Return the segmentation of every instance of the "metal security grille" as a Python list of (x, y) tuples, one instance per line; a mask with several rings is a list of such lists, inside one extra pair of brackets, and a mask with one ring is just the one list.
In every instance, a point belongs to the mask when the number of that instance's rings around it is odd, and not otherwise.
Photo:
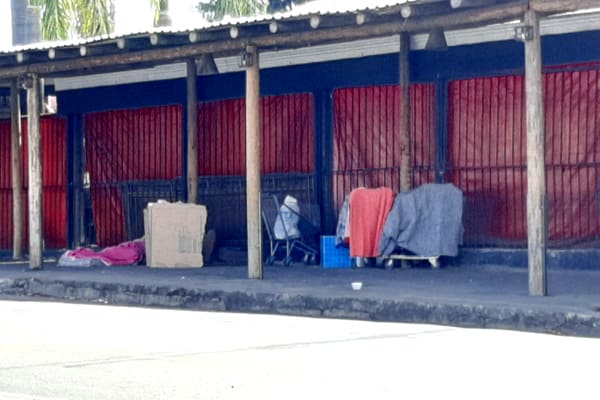
[[(472, 246), (526, 246), (526, 139), (523, 77), (518, 76), (505, 76), (455, 81), (449, 84), (449, 167), (446, 179), (461, 188), (465, 194), (465, 243)], [(546, 139), (546, 168), (548, 237), (551, 247), (593, 244), (600, 233), (600, 219), (598, 201), (599, 184), (597, 173), (600, 164), (599, 73), (589, 65), (586, 69), (544, 73), (544, 95)]]
[(600, 235), (600, 177), (598, 173), (600, 166), (600, 74), (597, 66), (588, 65), (581, 70), (570, 70), (545, 74), (544, 81), (546, 116), (546, 162), (548, 199), (548, 232), (550, 243), (555, 247), (579, 245), (586, 246), (594, 244)]
[[(182, 162), (182, 106), (163, 106), (150, 108), (104, 112), (85, 115), (86, 154), (89, 174), (92, 207), (97, 243), (104, 247), (140, 236), (140, 205), (161, 198), (173, 201), (183, 199)], [(199, 104), (198, 129), (199, 197), (201, 202), (209, 207), (208, 228), (217, 227), (220, 240), (245, 241), (245, 103), (243, 98)], [(275, 182), (272, 189), (279, 193), (287, 188), (292, 192), (311, 194), (313, 203), (315, 190), (311, 174), (314, 167), (314, 102), (311, 93), (261, 98), (262, 126), (262, 169), (264, 185)]]
[[(312, 94), (292, 94), (281, 96), (269, 96), (261, 98), (261, 172), (264, 174), (290, 172), (312, 173), (314, 166), (314, 102)], [(199, 132), (199, 174), (206, 176), (231, 175), (244, 175), (246, 170), (245, 161), (245, 99), (232, 99), (216, 102), (204, 103), (200, 105), (198, 120)]]
[(523, 77), (507, 76), (505, 77), (482, 78), (450, 82), (449, 88), (448, 166), (445, 179), (463, 190), (465, 201), (464, 207), (465, 245), (475, 245), (522, 244), (526, 236), (525, 198), (526, 194), (526, 161)]
[[(339, 89), (333, 92), (334, 110), (334, 133), (333, 180), (334, 202), (337, 211), (346, 196), (352, 189), (359, 187), (389, 187), (398, 192), (400, 183), (400, 93), (399, 86), (372, 86), (368, 87)], [(411, 85), (411, 127), (410, 131), (412, 164), (412, 187), (435, 181), (436, 137), (435, 114), (435, 85)]]
[(0, 121), (0, 248), (5, 249), (12, 248), (13, 211), (11, 165), (11, 124), (9, 120), (4, 121)]
[(94, 223), (97, 242), (101, 246), (116, 244), (127, 239), (122, 193), (126, 181), (155, 180), (169, 180), (182, 176), (181, 146), (182, 124), (182, 106), (164, 106), (140, 109), (112, 111), (85, 115), (85, 130), (87, 166), (90, 178), (90, 189)]
[[(215, 229), (220, 242), (243, 243), (246, 239), (246, 214), (245, 99), (232, 99), (216, 102), (204, 103), (200, 105), (199, 114), (199, 192), (200, 201), (208, 207), (208, 228)], [(263, 193), (274, 193), (282, 200), (286, 194), (291, 194), (304, 203), (316, 203), (316, 198), (313, 175), (315, 146), (314, 123), (314, 100), (312, 94), (304, 93), (275, 96), (268, 96), (261, 98), (261, 189)]]
[[(43, 175), (42, 180), (43, 202), (43, 226), (45, 247), (50, 249), (62, 248), (66, 247), (66, 193), (67, 189), (66, 180), (66, 120), (55, 117), (43, 117), (40, 121)], [(11, 126), (10, 121), (0, 121), (0, 249), (12, 248), (13, 220), (11, 157)], [(23, 244), (27, 247), (28, 239), (28, 211), (27, 188), (28, 184), (27, 153), (27, 119), (22, 119), (22, 154), (23, 162), (22, 166), (23, 182), (22, 196), (23, 200)]]

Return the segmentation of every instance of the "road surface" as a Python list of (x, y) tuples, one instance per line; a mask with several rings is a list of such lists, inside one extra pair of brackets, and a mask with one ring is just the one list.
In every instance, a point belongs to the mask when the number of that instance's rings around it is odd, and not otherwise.
[(600, 340), (494, 330), (463, 329), (439, 326), (225, 313), (131, 308), (110, 306), (0, 301), (0, 400), (189, 399), (340, 399), (543, 399), (598, 399), (597, 368), (600, 357)]

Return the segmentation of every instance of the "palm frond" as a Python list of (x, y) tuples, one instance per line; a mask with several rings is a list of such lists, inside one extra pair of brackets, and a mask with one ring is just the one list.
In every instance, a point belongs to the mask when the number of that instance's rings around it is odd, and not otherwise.
[(222, 19), (226, 16), (237, 17), (255, 15), (265, 12), (268, 1), (264, 0), (211, 0), (208, 2), (199, 2), (197, 6), (198, 9), (207, 20), (214, 21)]
[(75, 6), (74, 10), (76, 19), (74, 22), (77, 33), (82, 37), (87, 37), (96, 36), (112, 32), (114, 28), (114, 5), (113, 0), (72, 0)]
[(41, 32), (43, 40), (66, 40), (69, 36), (70, 25), (69, 22), (69, 9), (68, 0), (30, 0), (30, 5), (41, 7)]
[(155, 27), (158, 22), (160, 15), (162, 0), (149, 0), (150, 4), (151, 7), (154, 12), (154, 23)]

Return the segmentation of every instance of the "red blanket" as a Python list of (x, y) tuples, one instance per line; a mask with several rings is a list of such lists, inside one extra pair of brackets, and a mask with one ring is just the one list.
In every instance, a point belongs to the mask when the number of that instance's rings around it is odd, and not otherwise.
[(382, 188), (372, 189), (360, 188), (352, 191), (350, 195), (349, 208), (349, 215), (350, 233), (349, 244), (351, 257), (375, 257), (379, 256), (379, 245), (386, 219), (392, 207), (394, 198), (394, 194), (392, 190), (388, 188)]
[(118, 265), (127, 265), (136, 264), (144, 258), (145, 254), (145, 241), (137, 240), (135, 241), (125, 242), (113, 247), (108, 247), (98, 252), (88, 248), (81, 248), (68, 252), (67, 255), (73, 258), (80, 259), (95, 259), (100, 260), (103, 264), (111, 266)]

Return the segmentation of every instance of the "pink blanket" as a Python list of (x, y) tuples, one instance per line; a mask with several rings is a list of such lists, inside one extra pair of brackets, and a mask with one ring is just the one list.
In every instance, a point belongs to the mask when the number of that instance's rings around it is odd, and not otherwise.
[(349, 244), (351, 257), (375, 257), (379, 256), (379, 245), (386, 219), (392, 207), (394, 199), (394, 194), (392, 190), (388, 188), (382, 188), (372, 189), (360, 188), (352, 191), (350, 195), (349, 206), (349, 217), (350, 233)]
[(128, 265), (135, 264), (143, 260), (145, 253), (145, 243), (141, 240), (137, 240), (135, 241), (125, 242), (113, 247), (108, 247), (98, 252), (88, 248), (80, 248), (70, 251), (67, 255), (73, 258), (80, 259), (95, 259), (99, 260), (106, 265), (112, 266), (117, 265)]

